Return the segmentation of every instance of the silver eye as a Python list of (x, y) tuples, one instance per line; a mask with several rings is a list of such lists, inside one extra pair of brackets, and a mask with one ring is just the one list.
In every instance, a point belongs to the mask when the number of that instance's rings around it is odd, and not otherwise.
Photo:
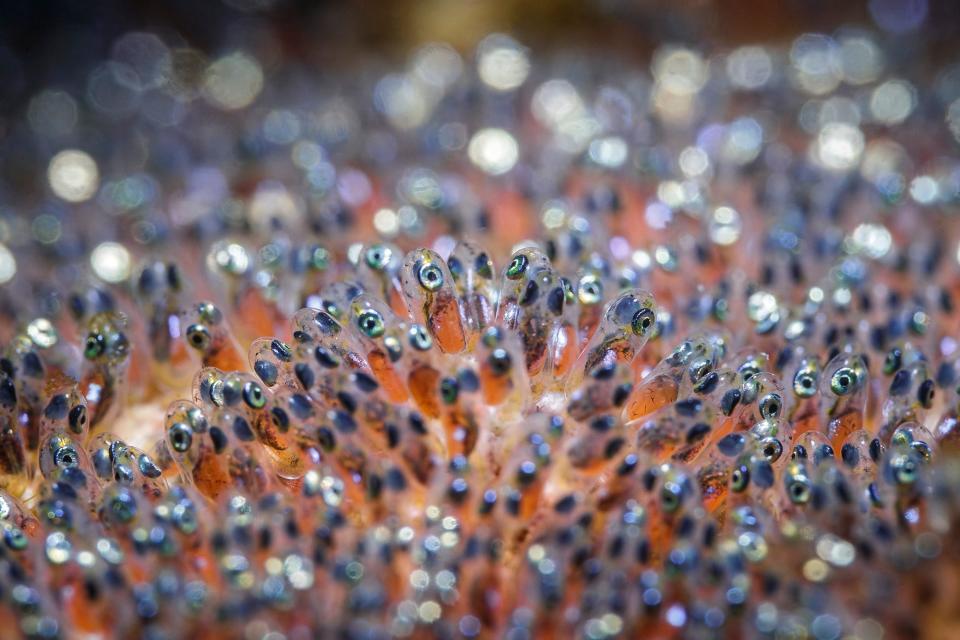
[(856, 371), (850, 367), (842, 367), (835, 372), (831, 378), (830, 385), (831, 391), (838, 396), (847, 395), (851, 393), (856, 389), (859, 382), (859, 377)]
[(54, 462), (57, 467), (64, 468), (76, 467), (79, 463), (79, 458), (76, 450), (71, 444), (57, 449), (54, 455)]
[(383, 335), (385, 328), (382, 316), (377, 311), (368, 309), (360, 313), (357, 318), (357, 324), (363, 334), (371, 338), (376, 338)]
[(806, 504), (810, 499), (812, 491), (812, 483), (802, 466), (795, 463), (791, 463), (784, 478), (785, 489), (790, 500), (796, 504)]
[(209, 330), (203, 324), (193, 324), (188, 327), (186, 331), (186, 336), (189, 343), (192, 347), (200, 351), (204, 351), (210, 346), (211, 338)]
[(425, 329), (419, 325), (413, 325), (409, 331), (409, 340), (411, 345), (416, 349), (421, 351), (425, 351), (431, 348), (432, 344), (432, 339)]
[(796, 396), (802, 398), (809, 398), (815, 395), (818, 385), (819, 372), (813, 364), (807, 363), (802, 366), (797, 372), (794, 377), (793, 384), (793, 391)]
[(777, 438), (771, 437), (767, 437), (760, 441), (759, 445), (761, 453), (766, 460), (771, 464), (776, 462), (782, 456), (783, 450), (782, 444)]
[(266, 397), (260, 385), (255, 382), (250, 381), (245, 384), (242, 391), (243, 400), (252, 408), (257, 409), (263, 408), (266, 403)]
[(436, 291), (442, 287), (444, 280), (443, 272), (438, 265), (431, 263), (425, 263), (419, 269), (417, 273), (418, 281), (423, 288), (428, 291)]
[(193, 437), (193, 433), (190, 427), (183, 423), (178, 422), (171, 426), (168, 432), (171, 444), (176, 451), (183, 453), (191, 448)]
[(643, 308), (638, 311), (632, 318), (631, 327), (634, 334), (643, 336), (648, 332), (655, 322), (656, 318), (655, 314), (651, 309)]
[(392, 255), (392, 250), (388, 247), (382, 244), (378, 244), (372, 246), (366, 250), (364, 257), (366, 264), (372, 269), (379, 271), (385, 269), (390, 262)]
[(661, 504), (664, 510), (668, 512), (676, 511), (681, 505), (684, 495), (684, 490), (681, 484), (676, 482), (669, 481), (664, 483), (661, 492)]
[(585, 305), (591, 305), (599, 303), (603, 297), (602, 284), (596, 276), (588, 275), (580, 279), (577, 295), (581, 303)]
[(778, 393), (768, 393), (760, 399), (759, 408), (760, 414), (764, 419), (779, 417), (782, 407), (782, 400)]

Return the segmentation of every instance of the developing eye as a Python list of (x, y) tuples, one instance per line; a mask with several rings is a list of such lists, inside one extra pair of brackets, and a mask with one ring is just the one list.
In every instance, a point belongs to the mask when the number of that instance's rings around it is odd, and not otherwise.
[(513, 280), (519, 279), (526, 271), (530, 260), (524, 254), (516, 254), (511, 261), (511, 262), (506, 271), (507, 278)]
[(427, 263), (418, 268), (417, 277), (421, 287), (428, 291), (436, 291), (442, 287), (444, 280), (443, 272), (438, 265), (431, 263)]
[(859, 380), (857, 373), (852, 367), (842, 367), (835, 372), (831, 378), (830, 385), (831, 391), (838, 396), (842, 396), (850, 394), (855, 390)]

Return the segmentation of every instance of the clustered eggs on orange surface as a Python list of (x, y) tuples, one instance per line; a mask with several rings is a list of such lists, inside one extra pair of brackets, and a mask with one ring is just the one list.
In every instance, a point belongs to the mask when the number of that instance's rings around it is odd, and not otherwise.
[[(0, 311), (5, 315), (0, 371), (0, 625), (23, 637), (468, 638), (622, 637), (878, 639), (947, 633), (960, 624), (953, 606), (960, 567), (960, 409), (958, 175), (948, 90), (915, 74), (887, 75), (879, 40), (866, 32), (801, 36), (789, 50), (752, 46), (712, 55), (674, 44), (657, 50), (647, 70), (590, 57), (561, 77), (507, 35), (483, 40), (474, 70), (452, 47), (430, 45), (362, 91), (337, 93), (305, 76), (273, 77), (249, 51), (212, 59), (200, 86), (190, 86), (174, 67), (145, 84), (102, 85), (119, 66), (97, 68), (89, 121), (64, 122), (72, 96), (46, 92), (29, 114), (37, 140), (36, 109), (55, 119), (56, 129), (90, 126), (89, 147), (52, 153), (40, 205), (0, 217)], [(126, 93), (135, 92), (137, 146), (113, 128)], [(164, 59), (188, 54), (139, 33), (139, 50)], [(173, 103), (150, 103), (154, 91)]]

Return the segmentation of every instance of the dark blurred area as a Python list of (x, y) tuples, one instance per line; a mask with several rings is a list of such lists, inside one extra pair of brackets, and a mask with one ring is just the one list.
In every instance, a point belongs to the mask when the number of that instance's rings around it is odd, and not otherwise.
[(422, 42), (445, 41), (466, 52), (484, 35), (494, 31), (507, 32), (534, 49), (569, 48), (601, 48), (641, 60), (657, 43), (677, 40), (705, 49), (733, 43), (782, 41), (805, 31), (829, 32), (843, 25), (860, 25), (886, 31), (891, 38), (909, 36), (903, 55), (928, 57), (931, 64), (948, 59), (955, 51), (960, 32), (956, 0), (871, 0), (865, 3), (830, 0), (587, 0), (410, 0), (313, 2), (306, 0), (98, 0), (50, 0), (31, 2), (9, 0), (0, 4), (0, 109), (7, 114), (16, 109), (39, 87), (57, 85), (69, 88), (78, 84), (89, 67), (108, 54), (112, 42), (129, 30), (149, 30), (209, 53), (268, 37), (276, 46), (283, 63), (300, 62), (323, 69), (350, 67), (361, 59), (401, 57)]

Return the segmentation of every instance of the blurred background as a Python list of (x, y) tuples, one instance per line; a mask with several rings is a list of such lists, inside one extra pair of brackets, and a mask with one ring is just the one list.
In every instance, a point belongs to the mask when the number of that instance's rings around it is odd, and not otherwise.
[(122, 34), (135, 30), (149, 30), (209, 53), (257, 42), (268, 43), (276, 60), (312, 65), (320, 72), (334, 67), (341, 69), (372, 57), (401, 58), (423, 42), (444, 41), (466, 52), (490, 32), (506, 32), (536, 51), (560, 48), (605, 49), (643, 61), (656, 44), (666, 41), (696, 44), (701, 50), (747, 42), (776, 42), (810, 31), (830, 32), (840, 26), (857, 25), (881, 30), (891, 38), (904, 39), (904, 55), (928, 57), (932, 65), (954, 54), (960, 31), (956, 0), (419, 0), (349, 1), (273, 0), (47, 0), (41, 1), (7, 0), (0, 4), (0, 113), (9, 114), (24, 104), (39, 86), (59, 85), (68, 91), (83, 83), (86, 71), (110, 53), (110, 47)]

